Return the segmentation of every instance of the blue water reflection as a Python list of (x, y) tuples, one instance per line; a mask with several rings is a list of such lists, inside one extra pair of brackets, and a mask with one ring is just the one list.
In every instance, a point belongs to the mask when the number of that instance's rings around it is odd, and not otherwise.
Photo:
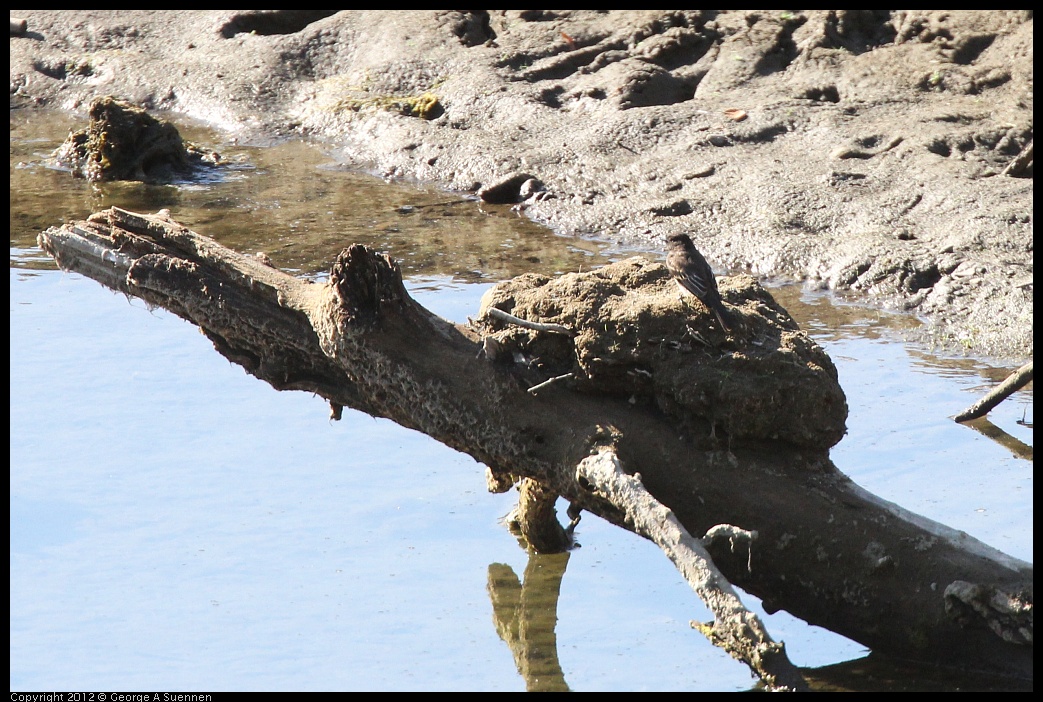
[[(527, 560), (499, 520), (512, 507), (512, 496), (487, 494), (482, 465), (415, 432), (346, 409), (341, 423), (330, 423), (324, 401), (302, 393), (278, 393), (214, 353), (207, 339), (181, 319), (112, 293), (76, 274), (11, 272), (11, 475), (12, 531), (31, 533), (41, 526), (33, 506), (58, 505), (68, 510), (62, 538), (11, 542), (11, 689), (255, 689), (524, 690), (509, 651), (495, 634), (486, 586), (488, 565), (501, 561), (521, 573)], [(649, 543), (588, 517), (562, 588), (558, 637), (566, 681), (576, 689), (742, 689), (750, 684), (749, 674), (688, 629), (688, 620), (707, 616), (668, 561)], [(475, 310), (484, 286), (460, 286), (435, 293), (416, 289), (417, 298), (444, 314)]]

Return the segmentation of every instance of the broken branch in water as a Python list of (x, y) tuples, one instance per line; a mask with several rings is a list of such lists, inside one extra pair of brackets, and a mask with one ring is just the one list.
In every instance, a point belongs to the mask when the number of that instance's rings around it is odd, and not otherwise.
[[(806, 683), (786, 655), (784, 645), (771, 639), (759, 617), (744, 606), (732, 586), (715, 565), (702, 540), (693, 537), (670, 510), (653, 497), (644, 487), (640, 474), (627, 475), (613, 449), (602, 447), (594, 454), (582, 460), (577, 467), (577, 476), (623, 511), (636, 532), (657, 544), (670, 559), (716, 618), (711, 626), (696, 626), (712, 642), (749, 667), (773, 691), (806, 689)], [(717, 525), (704, 538), (714, 539), (725, 530), (725, 525)]]
[(1031, 360), (1009, 376), (998, 386), (989, 392), (974, 404), (954, 417), (955, 422), (963, 422), (981, 417), (985, 415), (1006, 398), (1032, 381), (1033, 377), (1033, 365)]

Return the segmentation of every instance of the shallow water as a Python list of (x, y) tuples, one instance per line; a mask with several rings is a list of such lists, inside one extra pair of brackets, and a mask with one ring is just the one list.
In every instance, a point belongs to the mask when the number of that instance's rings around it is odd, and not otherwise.
[[(654, 545), (588, 515), (577, 530), (582, 547), (569, 554), (556, 603), (557, 624), (538, 652), (555, 662), (538, 681), (523, 679), (496, 627), (490, 591), (490, 576), (550, 577), (550, 602), (561, 562), (531, 562), (499, 521), (513, 504), (512, 495), (488, 495), (482, 465), (418, 433), (345, 409), (343, 421), (331, 424), (324, 401), (302, 393), (278, 393), (221, 358), (199, 332), (175, 316), (117, 295), (76, 274), (60, 273), (35, 246), (36, 231), (114, 204), (147, 212), (169, 206), (174, 217), (240, 251), (265, 250), (279, 266), (318, 276), (349, 239), (391, 251), (403, 264), (408, 287), (423, 305), (457, 322), (475, 313), (480, 295), (492, 282), (530, 270), (551, 274), (600, 265), (628, 254), (554, 235), (501, 208), (489, 209), (456, 195), (395, 185), (338, 170), (320, 150), (300, 143), (267, 148), (218, 143), (210, 132), (190, 129), (187, 137), (213, 145), (236, 165), (225, 179), (161, 187), (126, 184), (89, 186), (43, 163), (71, 125), (69, 118), (34, 119), (12, 112), (11, 377), (11, 688), (18, 690), (520, 690), (539, 686), (580, 690), (744, 690), (752, 684), (747, 671), (688, 627), (710, 616)], [(1032, 463), (976, 431), (949, 420), (1011, 369), (937, 356), (901, 341), (894, 329), (917, 322), (789, 288), (772, 290), (833, 357), (850, 404), (849, 435), (832, 451), (835, 463), (866, 489), (1023, 559), (1032, 558)], [(781, 613), (765, 617), (754, 598), (745, 597), (799, 666), (821, 666), (862, 656), (863, 647)], [(991, 413), (991, 421), (1031, 448), (1031, 391), (1023, 391)]]

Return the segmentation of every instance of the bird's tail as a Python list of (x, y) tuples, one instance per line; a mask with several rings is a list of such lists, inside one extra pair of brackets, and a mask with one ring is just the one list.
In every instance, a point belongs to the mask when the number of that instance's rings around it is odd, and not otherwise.
[(734, 317), (731, 315), (721, 302), (717, 302), (711, 307), (721, 325), (726, 332), (731, 332), (735, 325)]

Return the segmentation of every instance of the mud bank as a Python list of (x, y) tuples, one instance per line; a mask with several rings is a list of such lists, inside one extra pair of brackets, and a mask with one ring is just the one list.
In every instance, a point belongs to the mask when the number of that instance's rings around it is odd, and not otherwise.
[(530, 174), (545, 186), (518, 207), (535, 220), (566, 234), (592, 235), (625, 245), (660, 247), (667, 233), (688, 230), (715, 267), (797, 279), (923, 316), (922, 339), (948, 348), (1019, 362), (1032, 356), (1032, 11), (339, 11), (11, 11), (26, 22), (26, 32), (11, 36), (11, 108), (55, 107), (84, 112), (93, 96), (111, 94), (151, 109), (181, 112), (252, 140), (308, 135), (326, 140), (347, 163), (394, 178), (415, 179), (470, 193), (519, 173)]

